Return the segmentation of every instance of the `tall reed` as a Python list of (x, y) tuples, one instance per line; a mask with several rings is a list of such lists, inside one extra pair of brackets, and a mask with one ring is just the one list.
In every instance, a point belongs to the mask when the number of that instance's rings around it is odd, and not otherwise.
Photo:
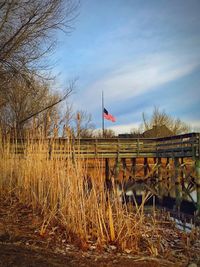
[(40, 230), (41, 234), (44, 234), (49, 222), (53, 218), (57, 218), (65, 228), (66, 234), (70, 239), (74, 236), (79, 239), (82, 244), (92, 240), (100, 246), (107, 244), (114, 244), (122, 249), (130, 249), (134, 251), (138, 250), (147, 230), (144, 223), (144, 215), (143, 210), (145, 199), (140, 207), (136, 206), (134, 212), (130, 212), (129, 208), (120, 201), (115, 185), (114, 180), (112, 180), (113, 190), (108, 190), (105, 186), (105, 181), (100, 160), (94, 160), (94, 172), (89, 174), (87, 161), (77, 154), (73, 154), (74, 148), (72, 142), (66, 142), (62, 149), (63, 152), (62, 157), (56, 153), (56, 149), (57, 143), (53, 139), (50, 141), (43, 139), (27, 139), (24, 141), (10, 141), (10, 137), (4, 140), (0, 137), (0, 194), (15, 194), (22, 203), (30, 204), (35, 209), (40, 209), (44, 216), (44, 222)]

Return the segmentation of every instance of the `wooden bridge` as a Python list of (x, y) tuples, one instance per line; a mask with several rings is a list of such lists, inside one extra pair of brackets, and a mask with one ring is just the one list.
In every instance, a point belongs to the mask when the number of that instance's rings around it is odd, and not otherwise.
[[(50, 158), (67, 158), (69, 154), (83, 158), (92, 159), (96, 158), (103, 159), (110, 159), (123, 158), (127, 159), (138, 158), (187, 158), (200, 159), (200, 133), (190, 133), (186, 134), (161, 138), (88, 138), (72, 139), (64, 138), (32, 139), (27, 140), (23, 139), (11, 140), (10, 150), (11, 150), (16, 154), (26, 154), (26, 148), (29, 146), (36, 147), (40, 144), (40, 151), (44, 154), (48, 154)], [(5, 146), (7, 142), (3, 142)]]
[[(197, 187), (197, 200), (198, 210), (200, 213), (200, 133), (190, 133), (181, 135), (173, 136), (162, 138), (92, 138), (74, 139), (60, 138), (38, 139), (32, 139), (28, 140), (24, 139), (13, 140), (8, 142), (4, 141), (2, 144), (8, 148), (3, 151), (8, 151), (18, 156), (26, 157), (26, 155), (30, 153), (44, 155), (44, 159), (51, 160), (57, 159), (60, 160), (66, 160), (67, 158), (98, 159), (102, 161), (105, 168), (105, 177), (109, 180), (112, 174), (117, 178), (120, 172), (121, 172), (125, 178), (127, 171), (135, 180), (138, 172), (138, 161), (140, 161), (140, 173), (142, 169), (142, 176), (144, 180), (150, 177), (156, 178), (159, 182), (163, 180), (163, 167), (168, 175), (171, 171), (171, 180), (180, 187), (182, 179), (186, 180), (189, 182), (194, 180), (192, 175), (195, 172), (195, 183)], [(185, 167), (187, 160), (195, 162), (195, 171), (193, 167), (189, 169), (190, 173)], [(185, 163), (183, 159), (187, 159)]]
[[(148, 158), (154, 158), (154, 162), (160, 164), (163, 157), (168, 160), (171, 159), (174, 161), (175, 168), (180, 165), (180, 158), (183, 162), (183, 158), (191, 158), (196, 161), (197, 176), (200, 177), (200, 133), (189, 133), (186, 134), (161, 138), (92, 138), (74, 139), (60, 138), (38, 139), (31, 139), (27, 141), (26, 139), (13, 140), (11, 148), (14, 153), (20, 155), (25, 155), (27, 144), (33, 147), (33, 153), (37, 151), (37, 145), (40, 145), (40, 151), (46, 158), (53, 159), (65, 159), (69, 157), (78, 157), (88, 159), (105, 159), (105, 166), (108, 167), (109, 161), (115, 159), (117, 166), (120, 161), (126, 169), (126, 159), (131, 159), (133, 166), (137, 158), (144, 158), (144, 176), (148, 171)], [(200, 183), (200, 178), (199, 179), (199, 185)]]

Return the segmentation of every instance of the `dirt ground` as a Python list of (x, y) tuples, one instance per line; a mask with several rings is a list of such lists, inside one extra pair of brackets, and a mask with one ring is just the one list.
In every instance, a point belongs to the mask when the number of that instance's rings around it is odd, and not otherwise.
[(168, 239), (169, 253), (153, 257), (148, 253), (144, 253), (133, 254), (129, 251), (121, 252), (117, 250), (115, 246), (109, 245), (106, 250), (98, 251), (92, 243), (87, 249), (81, 249), (75, 244), (69, 242), (56, 226), (52, 226), (42, 235), (40, 231), (42, 223), (41, 216), (35, 212), (29, 207), (20, 204), (16, 198), (10, 199), (0, 198), (0, 267), (56, 267), (89, 266), (129, 267), (133, 266), (138, 267), (152, 267), (165, 266), (169, 267), (174, 266), (188, 266), (192, 263), (197, 264), (193, 266), (200, 266), (200, 240), (185, 235), (181, 235), (173, 229), (165, 229), (167, 234), (165, 241)]
[(85, 254), (74, 252), (69, 253), (65, 255), (54, 253), (48, 250), (43, 251), (38, 249), (24, 247), (13, 244), (4, 244), (0, 243), (0, 267), (9, 267), (13, 266), (20, 267), (57, 267), (88, 266), (101, 267), (106, 266), (115, 267), (113, 266), (128, 267), (134, 266), (137, 267), (143, 267), (172, 266), (181, 266), (162, 259), (157, 259), (141, 257), (124, 257), (115, 255), (93, 255)]

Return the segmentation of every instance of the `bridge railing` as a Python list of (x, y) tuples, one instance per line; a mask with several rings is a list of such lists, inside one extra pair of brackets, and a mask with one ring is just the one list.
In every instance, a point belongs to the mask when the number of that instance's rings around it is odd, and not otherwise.
[(162, 138), (157, 138), (157, 157), (199, 157), (200, 145), (200, 137), (199, 139), (200, 134), (198, 133), (189, 133), (187, 134), (173, 136)]
[[(199, 133), (190, 133), (187, 134), (162, 138), (100, 138), (96, 139), (92, 138), (77, 139), (73, 140), (73, 150), (75, 154), (79, 154), (83, 156), (83, 157), (94, 158), (94, 156), (100, 158), (114, 158), (119, 157), (123, 158), (146, 157), (198, 157), (200, 149), (199, 142)], [(54, 144), (53, 153), (58, 154), (62, 151), (63, 154), (67, 151), (62, 147), (66, 145), (66, 140), (61, 139), (57, 139)]]
[(71, 140), (62, 138), (50, 139), (34, 139), (28, 140), (24, 139), (14, 140), (9, 144), (7, 146), (8, 150), (16, 154), (25, 154), (29, 147), (29, 153), (38, 153), (38, 146), (40, 153), (50, 157), (64, 157), (78, 155), (87, 158), (114, 158), (118, 157), (123, 158), (148, 157), (200, 157), (200, 133), (190, 133), (187, 134), (162, 138), (94, 138), (72, 139)]
[(123, 158), (134, 157), (144, 156), (144, 154), (148, 155), (149, 157), (156, 153), (156, 143), (154, 139), (138, 139), (114, 138), (106, 139), (108, 138), (104, 139), (81, 139), (80, 142), (80, 147), (79, 149), (78, 141), (76, 142), (75, 149), (79, 150), (80, 154), (84, 154), (84, 153), (88, 155), (88, 157), (93, 157), (94, 153), (97, 157), (104, 158), (112, 158), (119, 157)]

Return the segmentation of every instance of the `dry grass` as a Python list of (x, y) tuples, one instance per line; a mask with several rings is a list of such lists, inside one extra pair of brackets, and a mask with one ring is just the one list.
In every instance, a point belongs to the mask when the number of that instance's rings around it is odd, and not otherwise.
[(114, 190), (110, 191), (105, 188), (104, 178), (99, 160), (95, 164), (95, 170), (90, 178), (88, 173), (87, 162), (78, 157), (73, 158), (73, 146), (69, 144), (68, 151), (69, 153), (67, 159), (49, 159), (48, 153), (43, 151), (48, 151), (48, 143), (42, 139), (37, 142), (37, 144), (30, 139), (24, 145), (25, 149), (21, 155), (13, 153), (15, 149), (9, 141), (0, 143), (0, 194), (15, 195), (22, 203), (30, 205), (36, 210), (40, 209), (44, 219), (39, 234), (44, 235), (47, 228), (52, 219), (56, 219), (64, 228), (69, 239), (72, 240), (74, 235), (78, 239), (83, 247), (91, 240), (96, 242), (97, 246), (102, 247), (106, 244), (113, 244), (123, 250), (129, 249), (134, 252), (139, 251), (141, 247), (149, 249), (150, 253), (156, 255), (157, 251), (149, 240), (151, 233), (156, 231), (153, 225), (151, 229), (144, 224), (144, 204), (145, 200), (149, 195), (145, 196), (141, 206), (136, 206), (134, 212), (126, 205), (122, 205), (112, 180)]

